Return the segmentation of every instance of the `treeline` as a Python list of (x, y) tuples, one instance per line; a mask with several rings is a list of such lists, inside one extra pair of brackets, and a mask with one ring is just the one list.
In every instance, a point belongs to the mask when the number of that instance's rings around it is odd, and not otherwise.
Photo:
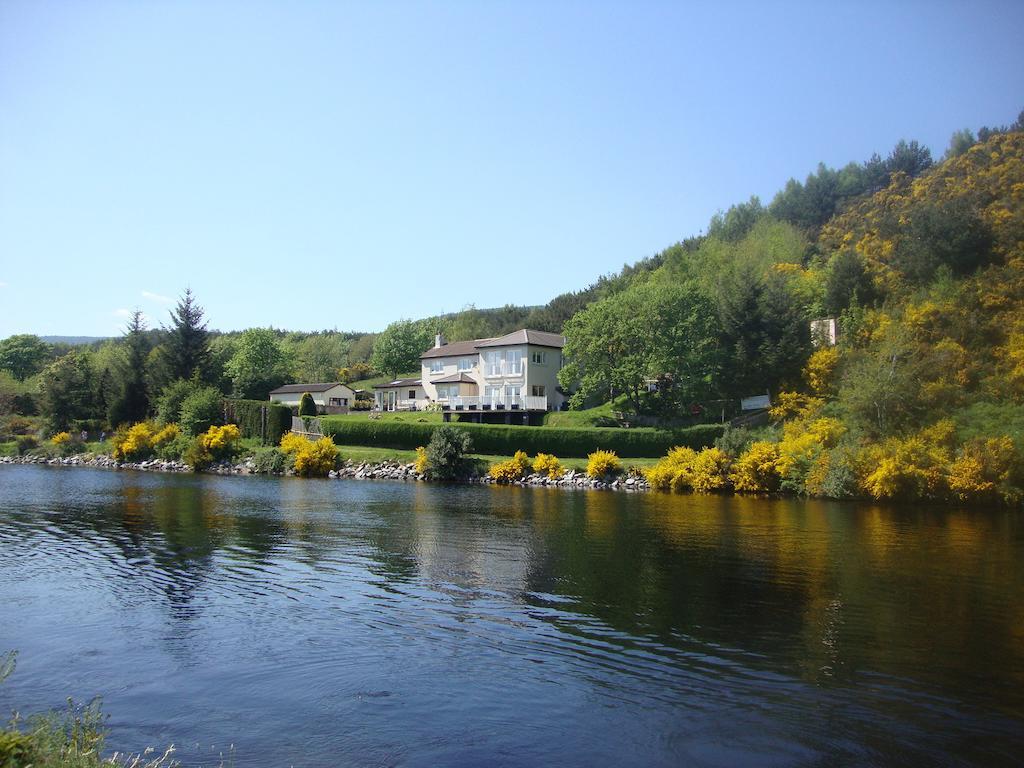
[[(803, 183), (792, 181), (765, 207), (755, 198), (713, 218), (706, 235), (696, 246), (669, 249), (657, 270), (635, 277), (626, 288), (585, 307), (565, 324), (567, 368), (562, 372), (562, 386), (575, 387), (576, 406), (616, 397), (635, 410), (667, 414), (698, 410), (716, 401), (768, 393), (774, 402), (771, 428), (733, 439), (731, 460), (764, 468), (764, 478), (736, 484), (743, 491), (783, 490), (814, 495), (1011, 500), (1021, 497), (1024, 419), (1024, 114), (1015, 124), (1002, 128), (956, 133), (944, 158), (936, 164), (925, 147), (903, 141), (890, 156), (837, 170), (821, 167)], [(811, 339), (812, 320), (836, 320), (838, 340)]]

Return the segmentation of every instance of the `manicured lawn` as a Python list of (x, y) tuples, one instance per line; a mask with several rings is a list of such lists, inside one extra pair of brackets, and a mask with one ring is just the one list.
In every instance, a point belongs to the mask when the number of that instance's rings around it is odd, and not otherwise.
[(574, 411), (560, 411), (547, 413), (544, 420), (544, 426), (567, 428), (576, 427), (592, 427), (601, 425), (602, 421), (613, 420), (613, 411), (623, 410), (623, 406), (619, 403), (611, 402), (589, 409)]

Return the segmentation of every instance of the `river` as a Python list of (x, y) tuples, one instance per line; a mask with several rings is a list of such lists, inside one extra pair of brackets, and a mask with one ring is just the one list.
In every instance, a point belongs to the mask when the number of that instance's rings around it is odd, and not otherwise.
[(110, 749), (174, 745), (184, 765), (218, 765), (222, 755), (236, 766), (526, 766), (1019, 765), (1024, 751), (1024, 515), (1017, 512), (507, 487), (177, 475), (29, 466), (0, 467), (0, 651), (18, 649), (18, 669), (0, 688), (0, 708), (33, 712), (100, 695), (110, 716)]

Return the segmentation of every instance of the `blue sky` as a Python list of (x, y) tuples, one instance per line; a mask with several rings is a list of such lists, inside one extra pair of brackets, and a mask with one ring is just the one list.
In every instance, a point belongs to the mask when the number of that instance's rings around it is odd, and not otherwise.
[(702, 230), (713, 213), (757, 193), (766, 201), (792, 176), (802, 178), (821, 161), (836, 166), (888, 151), (900, 138), (917, 139), (941, 156), (954, 129), (1012, 122), (1024, 105), (1024, 3), (712, 3), (474, 2), (428, 3), (256, 2), (61, 2), (0, 0), (0, 338), (15, 333), (111, 335), (123, 329), (125, 312), (139, 306), (154, 323), (165, 322), (170, 301), (190, 285), (214, 328), (381, 329), (391, 320), (458, 310), (466, 305), (539, 304)]

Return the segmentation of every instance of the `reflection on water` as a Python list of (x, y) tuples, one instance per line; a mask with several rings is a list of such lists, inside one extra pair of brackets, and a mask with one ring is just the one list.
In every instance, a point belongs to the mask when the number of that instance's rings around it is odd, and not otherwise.
[(948, 764), (1013, 764), (1024, 751), (1024, 527), (1019, 513), (843, 505), (814, 501), (639, 495), (537, 489), (153, 475), (28, 467), (0, 468), (0, 646), (21, 649), (19, 672), (0, 689), (0, 704), (32, 711), (101, 693), (112, 716), (113, 747), (176, 743), (186, 764), (216, 764), (212, 756), (233, 742), (238, 765), (624, 764), (628, 765)]

